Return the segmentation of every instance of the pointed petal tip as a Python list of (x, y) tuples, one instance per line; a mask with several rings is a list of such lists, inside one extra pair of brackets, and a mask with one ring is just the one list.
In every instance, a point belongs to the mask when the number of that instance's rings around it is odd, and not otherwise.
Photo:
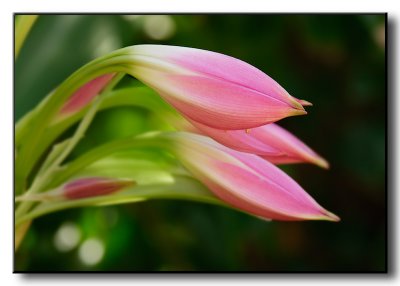
[(288, 117), (293, 116), (304, 115), (308, 114), (306, 113), (308, 112), (303, 109), (294, 109), (290, 111), (288, 115)]
[(321, 208), (318, 212), (318, 214), (316, 214), (309, 216), (304, 216), (300, 219), (303, 220), (313, 220), (326, 221), (337, 222), (341, 221), (340, 217), (339, 217), (333, 213), (328, 211), (325, 209)]
[(303, 106), (312, 106), (314, 105), (310, 102), (305, 100), (299, 100), (299, 103)]
[(289, 104), (295, 109), (304, 110), (304, 109), (301, 103), (301, 100), (298, 99), (294, 97), (289, 95), (290, 99), (289, 97)]
[(292, 103), (294, 108), (300, 108), (300, 109), (304, 106), (313, 106), (313, 104), (312, 103), (308, 101), (303, 99), (299, 99), (289, 94), (289, 95), (291, 98), (292, 99), (291, 102)]
[(341, 220), (340, 217), (339, 217), (333, 213), (328, 211), (329, 210), (323, 209), (320, 211), (321, 215), (322, 216), (315, 217), (314, 219), (318, 220), (322, 220), (335, 222), (339, 222)]
[(339, 217), (336, 215), (326, 210), (324, 212), (325, 218), (326, 220), (335, 222), (339, 222), (341, 220), (340, 217)]
[(318, 166), (326, 170), (329, 170), (330, 169), (330, 165), (328, 161), (321, 157), (317, 157), (317, 158), (313, 160), (313, 163)]

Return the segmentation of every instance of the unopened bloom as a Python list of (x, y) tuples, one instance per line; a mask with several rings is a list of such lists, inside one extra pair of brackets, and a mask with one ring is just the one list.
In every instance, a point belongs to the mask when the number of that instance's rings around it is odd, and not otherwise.
[(277, 164), (306, 163), (310, 163), (315, 164), (323, 168), (329, 168), (329, 163), (290, 132), (274, 123), (269, 124), (248, 130), (223, 130), (212, 128), (202, 124), (191, 121), (192, 124), (204, 134), (212, 138), (222, 144), (233, 149), (240, 151), (259, 155), (272, 163)]
[(324, 209), (291, 178), (274, 165), (256, 155), (236, 151), (226, 147), (204, 136), (181, 132), (176, 132), (169, 135), (175, 143), (175, 153), (187, 169), (200, 180), (217, 196), (229, 204), (246, 212), (266, 219), (285, 220), (305, 220), (309, 219), (339, 221), (338, 217)]
[(96, 97), (104, 88), (110, 81), (113, 78), (114, 74), (105, 74), (94, 79), (85, 84), (76, 91), (68, 100), (64, 105), (61, 110), (61, 114), (70, 114), (79, 111), (92, 101), (94, 97)]
[(136, 45), (125, 50), (129, 55), (131, 63), (131, 74), (155, 90), (169, 103), (185, 116), (210, 127), (227, 130), (252, 128), (276, 121), (289, 116), (306, 114), (302, 105), (308, 103), (294, 98), (274, 80), (258, 69), (242, 61), (229, 56), (209, 51), (184, 47), (157, 45)]
[(65, 198), (70, 199), (80, 199), (89, 197), (109, 195), (130, 186), (134, 185), (134, 181), (129, 179), (118, 179), (110, 178), (92, 177), (87, 178), (83, 178), (72, 181), (63, 186), (62, 194)]
[(18, 197), (17, 201), (29, 200), (34, 201), (42, 201), (65, 200), (72, 200), (109, 195), (117, 192), (127, 187), (134, 186), (136, 182), (130, 179), (97, 177), (85, 177), (83, 178), (74, 179), (58, 188), (45, 192), (37, 194), (28, 194)]

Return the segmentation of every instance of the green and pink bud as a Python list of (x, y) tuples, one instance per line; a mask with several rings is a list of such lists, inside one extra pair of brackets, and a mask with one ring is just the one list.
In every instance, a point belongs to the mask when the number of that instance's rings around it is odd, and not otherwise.
[(62, 194), (65, 198), (70, 200), (101, 196), (109, 195), (117, 192), (127, 187), (135, 185), (135, 181), (128, 179), (118, 179), (110, 178), (92, 177), (87, 178), (83, 178), (75, 180), (64, 185), (62, 190)]
[(130, 59), (131, 74), (159, 93), (163, 99), (169, 103), (186, 117), (211, 127), (225, 130), (253, 128), (277, 121), (283, 118), (290, 116), (306, 114), (302, 104), (308, 105), (308, 103), (294, 98), (274, 80), (258, 69), (242, 61), (232, 57), (209, 51), (185, 47), (156, 45), (137, 45), (124, 50)]
[(65, 200), (76, 200), (95, 197), (111, 195), (124, 189), (136, 185), (135, 181), (130, 179), (97, 177), (86, 177), (82, 178), (74, 179), (58, 188), (43, 193), (26, 195), (18, 197), (17, 201), (23, 201), (27, 200), (34, 201), (42, 201)]
[(66, 115), (74, 113), (79, 111), (86, 106), (104, 89), (114, 76), (116, 74), (112, 73), (113, 74), (106, 74), (98, 77), (92, 80), (85, 84), (76, 91), (68, 100), (64, 105), (61, 110), (61, 114)]
[(282, 220), (322, 220), (339, 221), (339, 218), (322, 207), (291, 178), (274, 165), (256, 155), (236, 151), (226, 147), (204, 136), (182, 132), (176, 132), (168, 135), (174, 144), (174, 149), (172, 150), (186, 168), (201, 181), (218, 197), (232, 206), (246, 212), (265, 219)]

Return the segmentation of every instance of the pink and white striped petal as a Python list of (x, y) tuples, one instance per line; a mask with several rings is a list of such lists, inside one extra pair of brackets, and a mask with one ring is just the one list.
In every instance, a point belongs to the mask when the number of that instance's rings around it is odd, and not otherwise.
[(191, 123), (203, 134), (209, 136), (218, 142), (226, 146), (239, 151), (256, 154), (275, 164), (309, 163), (314, 164), (326, 169), (329, 169), (329, 163), (294, 135), (285, 129), (273, 123), (248, 130), (222, 130), (213, 128), (192, 120)]
[(155, 58), (162, 60), (194, 73), (214, 78), (219, 78), (231, 83), (252, 89), (261, 93), (275, 98), (281, 100), (285, 98), (290, 101), (299, 101), (293, 97), (273, 79), (257, 68), (245, 62), (230, 56), (206, 50), (176, 46), (146, 45), (136, 45), (135, 50), (138, 54)]
[(239, 152), (228, 148), (204, 136), (181, 132), (170, 135), (176, 143), (176, 148), (175, 152), (186, 168), (190, 171), (219, 197), (231, 205), (249, 213), (266, 219), (285, 220), (306, 220), (310, 219), (338, 221), (338, 217), (323, 208), (292, 179), (277, 167), (265, 160), (255, 155)]
[(290, 116), (306, 114), (301, 102), (290, 95), (277, 83), (271, 78), (256, 68), (240, 60), (221, 54), (209, 51), (184, 47), (153, 45), (140, 45), (131, 47), (130, 52), (132, 63), (132, 74), (140, 80), (154, 89), (168, 102), (186, 116), (208, 126), (219, 129), (243, 129), (257, 127)]

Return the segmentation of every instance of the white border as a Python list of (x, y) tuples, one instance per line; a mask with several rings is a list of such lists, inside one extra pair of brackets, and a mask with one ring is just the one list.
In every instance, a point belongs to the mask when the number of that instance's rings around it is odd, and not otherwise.
[(395, 1), (382, 0), (378, 1), (374, 0), (338, 0), (334, 1), (304, 0), (300, 1), (296, 0), (265, 1), (255, 0), (237, 1), (233, 0), (228, 2), (224, 1), (208, 0), (197, 1), (177, 0), (157, 0), (135, 1), (115, 0), (101, 3), (100, 1), (80, 1), (76, 0), (68, 1), (38, 0), (36, 1), (24, 0), (20, 0), (9, 4), (13, 11), (26, 12), (42, 12), (46, 11), (51, 12), (120, 12), (124, 13), (129, 12), (385, 12), (396, 8)]
[[(396, 43), (390, 46), (399, 48), (399, 31), (398, 24), (399, 8), (398, 1), (378, 0), (338, 0), (334, 1), (318, 0), (294, 0), (290, 1), (246, 0), (239, 1), (229, 0), (203, 0), (199, 1), (181, 0), (113, 0), (102, 3), (98, 0), (73, 0), (65, 1), (43, 0), (1, 0), (0, 5), (1, 48), (0, 57), (1, 68), (0, 119), (1, 164), (0, 213), (1, 225), (0, 240), (0, 277), (2, 285), (21, 285), (25, 284), (42, 285), (65, 285), (69, 284), (80, 285), (107, 285), (112, 283), (125, 284), (146, 284), (179, 285), (199, 285), (205, 283), (219, 285), (233, 285), (254, 284), (263, 285), (272, 283), (287, 285), (292, 283), (298, 285), (334, 285), (339, 284), (356, 286), (360, 285), (395, 284), (399, 280), (397, 274), (391, 277), (361, 276), (352, 275), (339, 277), (322, 275), (314, 276), (264, 275), (250, 276), (251, 275), (223, 277), (219, 276), (156, 276), (152, 279), (138, 275), (134, 276), (119, 276), (115, 275), (99, 276), (60, 276), (54, 275), (49, 278), (12, 274), (13, 253), (12, 248), (12, 171), (13, 154), (12, 150), (12, 96), (13, 92), (12, 83), (13, 53), (12, 48), (13, 12), (120, 12), (124, 13), (133, 12), (280, 12), (389, 12), (389, 20), (396, 29), (394, 34)], [(395, 66), (389, 71), (396, 72), (399, 65), (399, 57), (396, 56), (389, 62)], [(394, 79), (392, 96), (398, 96), (398, 78), (392, 77)], [(396, 227), (396, 235), (392, 239), (398, 238), (399, 222), (396, 218), (392, 218)], [(399, 117), (396, 111), (395, 121), (399, 127)], [(400, 100), (397, 100), (395, 110), (399, 110)], [(399, 132), (396, 132), (396, 142), (400, 142), (399, 137)], [(396, 183), (392, 191), (398, 191), (396, 178)], [(398, 194), (394, 206), (399, 205)], [(395, 247), (397, 259), (399, 247)], [(395, 160), (398, 162), (399, 157), (397, 152)]]

